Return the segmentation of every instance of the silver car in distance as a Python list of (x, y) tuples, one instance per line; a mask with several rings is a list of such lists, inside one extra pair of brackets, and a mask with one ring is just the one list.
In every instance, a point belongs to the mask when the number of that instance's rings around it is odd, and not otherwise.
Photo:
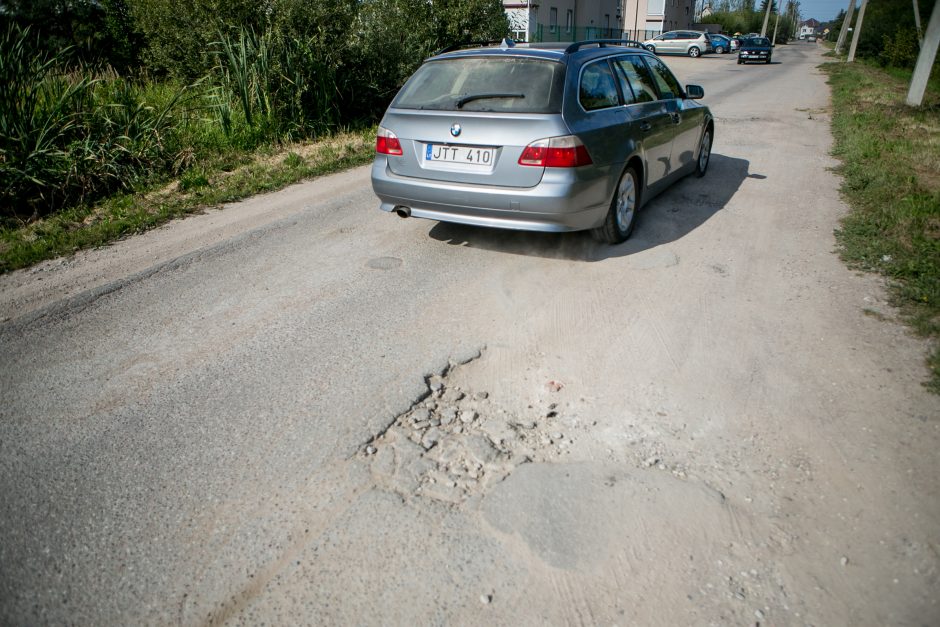
[(405, 84), (386, 111), (378, 130), (371, 183), (384, 211), (409, 216), (488, 227), (553, 232), (590, 230), (598, 240), (614, 244), (624, 241), (634, 228), (637, 210), (663, 189), (688, 174), (705, 175), (714, 135), (714, 120), (708, 108), (695, 101), (705, 96), (701, 86), (682, 87), (665, 64), (635, 41), (597, 40), (564, 45), (517, 45), (505, 40), (499, 45), (444, 51), (427, 60)]

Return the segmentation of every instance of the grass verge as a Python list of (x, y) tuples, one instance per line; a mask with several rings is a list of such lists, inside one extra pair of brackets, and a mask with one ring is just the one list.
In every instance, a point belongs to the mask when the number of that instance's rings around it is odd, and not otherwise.
[(889, 278), (893, 300), (915, 332), (933, 340), (934, 347), (927, 361), (932, 377), (924, 385), (940, 395), (940, 85), (936, 79), (931, 82), (922, 108), (911, 108), (904, 105), (911, 73), (899, 73), (860, 63), (828, 63), (822, 66), (829, 75), (833, 101), (834, 155), (841, 160), (842, 192), (851, 208), (837, 233), (843, 259), (852, 267), (879, 272)]
[(142, 232), (175, 218), (248, 197), (257, 193), (276, 190), (301, 180), (368, 163), (374, 156), (374, 127), (357, 132), (340, 133), (319, 141), (263, 150), (252, 155), (230, 156), (211, 165), (196, 166), (184, 172), (178, 180), (164, 183), (159, 187), (115, 196), (95, 205), (75, 207), (25, 225), (7, 225), (0, 229), (0, 273), (28, 266), (40, 261), (103, 245), (129, 234)]

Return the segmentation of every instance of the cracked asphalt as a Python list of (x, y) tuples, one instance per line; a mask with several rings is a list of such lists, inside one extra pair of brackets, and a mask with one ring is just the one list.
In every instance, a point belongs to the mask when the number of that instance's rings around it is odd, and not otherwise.
[(379, 212), (364, 167), (185, 219), (117, 244), (0, 277), (0, 624), (795, 624), (922, 625), (938, 623), (940, 402), (923, 389), (925, 345), (899, 325), (879, 279), (847, 270), (836, 257), (833, 231), (844, 212), (829, 151), (828, 102), (820, 49), (803, 42), (778, 49), (770, 66), (737, 66), (732, 57), (665, 58), (683, 82), (702, 84), (716, 120), (716, 140), (708, 176), (684, 180), (645, 208), (632, 239), (618, 247), (600, 246), (585, 236), (502, 232), (398, 218)]

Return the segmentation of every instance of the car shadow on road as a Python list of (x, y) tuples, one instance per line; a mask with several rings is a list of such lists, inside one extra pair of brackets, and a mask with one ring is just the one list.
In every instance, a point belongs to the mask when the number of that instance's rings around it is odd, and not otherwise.
[(634, 254), (678, 240), (701, 225), (726, 206), (746, 178), (764, 179), (763, 175), (749, 173), (749, 161), (713, 153), (706, 176), (700, 179), (693, 176), (686, 177), (653, 200), (641, 210), (633, 234), (625, 243), (613, 246), (595, 242), (588, 232), (562, 233), (545, 233), (486, 228), (441, 222), (434, 225), (428, 233), (432, 238), (451, 245), (489, 250), (502, 253), (591, 262)]

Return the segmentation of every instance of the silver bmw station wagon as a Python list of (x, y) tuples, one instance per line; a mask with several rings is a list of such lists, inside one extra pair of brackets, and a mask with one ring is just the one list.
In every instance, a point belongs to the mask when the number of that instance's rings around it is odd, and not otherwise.
[(554, 232), (590, 230), (598, 240), (614, 244), (625, 241), (633, 229), (638, 209), (673, 182), (688, 174), (705, 175), (715, 130), (710, 109), (696, 101), (705, 95), (698, 85), (682, 87), (664, 63), (637, 43), (614, 40), (583, 41), (562, 47), (518, 44), (504, 40), (500, 45), (443, 51), (426, 61), (405, 84), (391, 104), (379, 125), (371, 183), (384, 211), (409, 216), (488, 227)]

